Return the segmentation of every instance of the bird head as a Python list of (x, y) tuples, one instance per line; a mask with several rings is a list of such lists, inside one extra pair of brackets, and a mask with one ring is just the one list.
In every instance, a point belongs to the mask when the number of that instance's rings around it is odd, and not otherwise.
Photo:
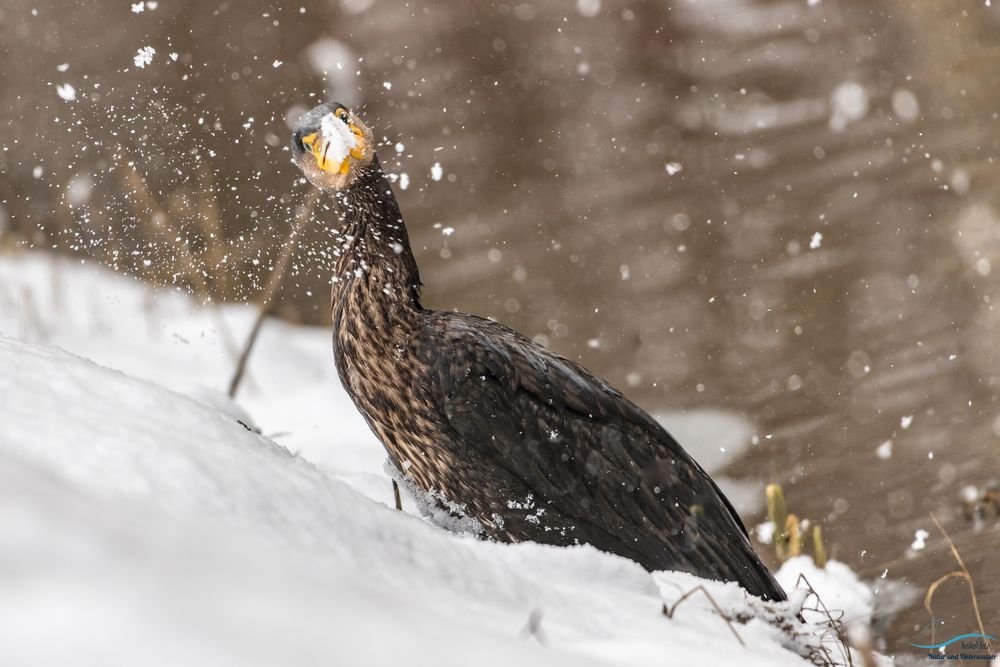
[(373, 161), (375, 144), (371, 130), (344, 105), (337, 103), (323, 103), (302, 115), (297, 122), (292, 135), (292, 153), (294, 162), (313, 185), (324, 190), (342, 190), (348, 187)]

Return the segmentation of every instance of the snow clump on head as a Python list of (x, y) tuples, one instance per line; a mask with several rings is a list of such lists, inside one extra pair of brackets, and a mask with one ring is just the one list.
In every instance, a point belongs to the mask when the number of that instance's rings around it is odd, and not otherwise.
[(321, 121), (321, 132), (324, 139), (328, 142), (327, 155), (328, 160), (335, 163), (341, 163), (349, 154), (351, 149), (355, 148), (357, 144), (357, 138), (346, 124), (337, 118), (334, 113), (328, 113)]

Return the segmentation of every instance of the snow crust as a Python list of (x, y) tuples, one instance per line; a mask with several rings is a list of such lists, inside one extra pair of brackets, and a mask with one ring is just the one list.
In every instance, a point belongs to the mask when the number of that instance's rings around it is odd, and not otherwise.
[[(253, 322), (252, 308), (201, 306), (172, 291), (155, 294), (140, 284), (94, 268), (39, 255), (0, 256), (0, 583), (0, 664), (25, 665), (463, 665), (804, 665), (800, 644), (776, 628), (738, 586), (667, 572), (650, 575), (634, 563), (587, 547), (561, 548), (533, 544), (501, 545), (442, 530), (420, 516), (415, 499), (404, 492), (402, 513), (395, 510), (383, 452), (335, 379), (327, 331), (275, 323), (265, 325), (237, 403), (219, 394), (231, 371), (235, 348)], [(702, 584), (728, 615), (745, 617), (734, 626), (745, 645), (740, 645), (704, 595), (692, 596), (668, 620), (660, 610)], [(787, 619), (794, 609), (780, 606), (767, 613)]]

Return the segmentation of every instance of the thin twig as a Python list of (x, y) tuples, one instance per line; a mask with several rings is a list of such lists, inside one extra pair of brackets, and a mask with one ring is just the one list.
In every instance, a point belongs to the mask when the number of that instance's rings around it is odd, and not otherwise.
[(300, 210), (284, 243), (275, 266), (270, 275), (262, 300), (261, 306), (256, 319), (239, 357), (235, 371), (228, 388), (228, 395), (234, 398), (244, 373), (247, 362), (261, 328), (264, 320), (270, 312), (273, 304), (273, 298), (279, 288), (292, 257), (296, 245), (295, 241), (306, 223), (311, 217), (319, 196), (319, 189), (312, 189), (305, 203)]
[[(187, 267), (183, 274), (191, 280), (195, 293), (199, 295), (201, 305), (212, 298), (212, 288), (205, 272), (205, 265), (196, 258), (187, 239), (174, 224), (169, 209), (152, 192), (133, 162), (127, 162), (124, 157), (119, 160), (125, 186), (131, 189), (135, 197), (129, 198), (136, 216), (146, 222), (146, 228), (166, 242), (179, 253)], [(207, 241), (214, 238), (217, 244), (222, 237), (217, 211), (209, 215), (202, 214), (203, 234), (209, 249), (214, 246)], [(236, 345), (228, 325), (217, 308), (212, 313), (226, 351), (236, 357)], [(215, 270), (213, 275), (220, 279), (225, 279), (227, 275), (224, 270)], [(203, 191), (211, 191), (213, 185), (209, 182), (204, 184)], [(119, 155), (126, 156), (125, 151), (120, 146)], [(216, 269), (220, 266), (216, 261)]]
[(707, 597), (719, 615), (725, 622), (742, 647), (746, 645), (735, 629), (731, 621), (704, 586), (699, 585), (684, 593), (672, 606), (668, 607), (666, 603), (663, 603), (662, 612), (667, 618), (672, 619), (675, 612), (681, 603), (688, 599), (696, 592), (700, 591)]
[[(843, 623), (840, 619), (836, 620), (833, 617), (831, 612), (816, 590), (808, 579), (803, 573), (800, 572), (796, 583), (796, 588), (800, 582), (804, 582), (811, 594), (816, 598), (818, 606), (816, 611), (825, 615), (828, 621), (828, 627), (833, 630), (837, 638), (842, 652), (845, 656), (850, 667), (854, 665), (852, 656)], [(841, 613), (841, 620), (843, 618), (843, 611)]]

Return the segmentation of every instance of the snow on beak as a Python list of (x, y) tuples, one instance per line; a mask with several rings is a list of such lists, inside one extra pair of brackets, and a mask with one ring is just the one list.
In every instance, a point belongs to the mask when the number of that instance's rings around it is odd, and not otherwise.
[(364, 134), (351, 120), (349, 112), (342, 107), (323, 118), (318, 132), (314, 132), (302, 137), (301, 141), (304, 148), (313, 155), (319, 169), (329, 173), (349, 174), (351, 161), (364, 158)]

